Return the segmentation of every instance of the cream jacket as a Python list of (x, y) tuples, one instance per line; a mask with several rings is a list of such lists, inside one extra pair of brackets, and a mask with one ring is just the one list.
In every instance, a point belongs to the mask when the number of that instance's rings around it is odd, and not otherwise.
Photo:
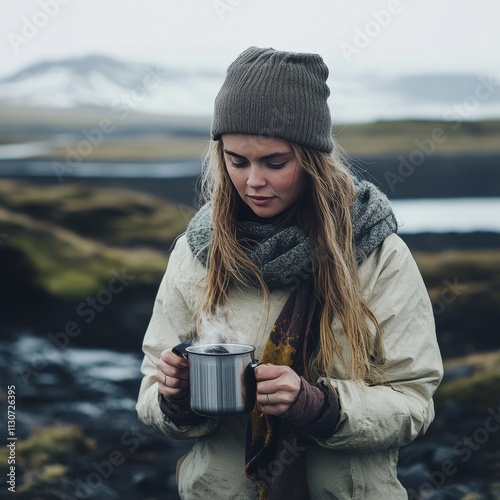
[[(397, 479), (396, 472), (398, 449), (426, 431), (434, 417), (433, 395), (442, 377), (442, 363), (436, 339), (432, 309), (422, 278), (407, 247), (397, 235), (393, 233), (360, 266), (361, 281), (366, 299), (382, 327), (386, 359), (384, 384), (374, 386), (363, 386), (351, 380), (340, 370), (334, 378), (324, 380), (337, 390), (340, 402), (340, 419), (333, 435), (307, 447), (307, 470), (312, 499), (338, 499), (387, 500), (408, 498), (406, 492)], [(152, 317), (144, 339), (143, 379), (137, 405), (139, 420), (157, 431), (173, 438), (199, 438), (191, 451), (179, 461), (177, 478), (179, 491), (182, 499), (256, 499), (256, 488), (244, 475), (244, 451), (247, 416), (220, 418), (211, 418), (199, 426), (176, 426), (161, 414), (157, 398), (156, 367), (161, 351), (186, 339), (194, 325), (194, 312), (198, 310), (205, 269), (190, 251), (186, 238), (181, 236), (172, 253), (156, 299)], [(285, 290), (272, 291), (270, 313), (261, 313), (263, 299), (255, 288), (235, 289), (231, 293), (226, 313), (231, 327), (240, 334), (237, 341), (253, 344), (259, 357), (271, 328), (290, 292)], [(290, 442), (288, 460), (301, 450)], [(262, 471), (268, 480), (277, 467), (271, 471)]]

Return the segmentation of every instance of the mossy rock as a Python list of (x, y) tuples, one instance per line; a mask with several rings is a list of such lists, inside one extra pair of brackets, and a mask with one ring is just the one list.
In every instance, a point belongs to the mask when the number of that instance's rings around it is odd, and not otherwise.
[(462, 404), (474, 407), (479, 411), (483, 409), (496, 408), (500, 403), (498, 387), (500, 387), (500, 351), (491, 352), (473, 355), (455, 359), (445, 363), (445, 374), (448, 369), (459, 367), (468, 367), (466, 371), (472, 375), (452, 380), (442, 382), (436, 393), (434, 399), (437, 408), (442, 407), (449, 403), (456, 405)]
[(106, 189), (79, 185), (63, 185), (43, 189), (21, 182), (0, 180), (0, 194), (4, 207), (0, 212), (0, 220), (3, 235), (2, 246), (22, 251), (33, 268), (32, 281), (48, 293), (62, 300), (83, 299), (95, 293), (107, 285), (114, 271), (126, 270), (129, 274), (137, 276), (131, 286), (158, 283), (166, 266), (168, 246), (185, 228), (193, 210), (149, 196), (121, 189), (110, 188)]
[[(41, 486), (51, 485), (60, 483), (61, 479), (69, 474), (71, 469), (68, 464), (73, 456), (86, 453), (94, 454), (98, 452), (97, 444), (93, 439), (86, 437), (79, 426), (69, 425), (46, 427), (38, 428), (28, 439), (17, 442), (16, 451), (16, 469), (22, 473), (23, 481), (16, 490), (20, 493), (37, 492)], [(3, 464), (7, 464), (8, 448), (0, 449), (0, 459)]]

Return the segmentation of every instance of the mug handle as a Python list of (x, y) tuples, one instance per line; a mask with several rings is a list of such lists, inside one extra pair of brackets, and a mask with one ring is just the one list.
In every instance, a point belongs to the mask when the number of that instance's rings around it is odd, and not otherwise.
[(186, 349), (186, 348), (191, 346), (192, 342), (189, 340), (187, 340), (173, 347), (172, 350), (173, 353), (180, 357), (188, 358), (188, 353)]

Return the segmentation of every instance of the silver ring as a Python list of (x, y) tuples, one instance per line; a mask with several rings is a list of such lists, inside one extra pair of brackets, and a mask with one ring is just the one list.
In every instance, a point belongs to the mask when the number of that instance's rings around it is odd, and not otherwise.
[(270, 402), (269, 394), (266, 394), (267, 398), (267, 403), (268, 405), (272, 405), (271, 400)]
[(163, 382), (166, 387), (167, 376), (166, 374), (164, 377), (164, 381)]

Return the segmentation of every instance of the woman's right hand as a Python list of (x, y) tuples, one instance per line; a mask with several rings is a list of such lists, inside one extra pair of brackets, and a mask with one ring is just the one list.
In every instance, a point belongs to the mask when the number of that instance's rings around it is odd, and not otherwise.
[(156, 380), (157, 378), (159, 393), (168, 399), (181, 399), (187, 396), (189, 392), (189, 363), (188, 359), (179, 356), (173, 353), (171, 349), (167, 349), (162, 352), (157, 363)]

